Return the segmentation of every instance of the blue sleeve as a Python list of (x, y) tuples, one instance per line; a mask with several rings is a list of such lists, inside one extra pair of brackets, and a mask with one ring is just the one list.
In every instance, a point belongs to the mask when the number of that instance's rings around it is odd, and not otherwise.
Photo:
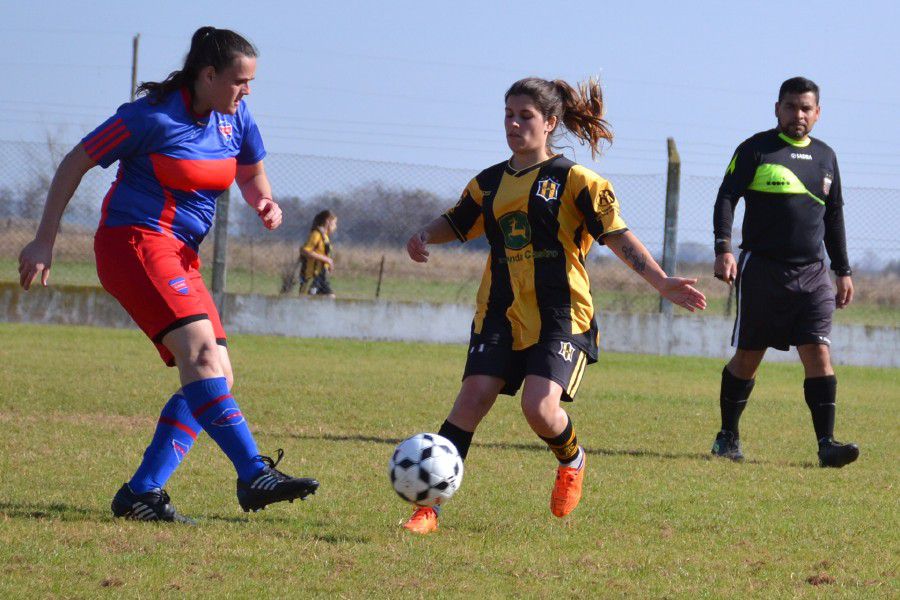
[(113, 116), (108, 119), (81, 140), (83, 147), (92, 160), (104, 168), (123, 158), (151, 153), (152, 140), (155, 120), (147, 112), (147, 100), (141, 100), (121, 105)]
[(240, 148), (237, 158), (237, 163), (243, 165), (250, 165), (255, 164), (262, 160), (266, 155), (266, 151), (259, 130), (255, 121), (244, 103), (242, 101), (240, 112), (241, 142)]

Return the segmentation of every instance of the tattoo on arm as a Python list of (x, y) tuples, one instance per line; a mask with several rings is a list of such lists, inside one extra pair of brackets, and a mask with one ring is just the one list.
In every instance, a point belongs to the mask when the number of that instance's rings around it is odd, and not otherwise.
[(637, 252), (631, 245), (626, 244), (621, 248), (624, 255), (632, 264), (632, 268), (639, 273), (643, 273), (646, 266), (646, 259)]

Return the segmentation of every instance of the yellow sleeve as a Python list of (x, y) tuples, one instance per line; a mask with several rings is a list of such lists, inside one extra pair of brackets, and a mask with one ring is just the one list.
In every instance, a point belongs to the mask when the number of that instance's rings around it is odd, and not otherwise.
[(477, 180), (473, 178), (466, 187), (456, 205), (442, 215), (450, 225), (459, 240), (463, 242), (474, 239), (484, 234), (484, 228), (482, 208), (483, 198), (483, 193), (478, 184)]
[(303, 249), (318, 253), (322, 253), (321, 248), (325, 247), (324, 246), (321, 233), (316, 229), (311, 232), (305, 244), (304, 243)]
[(602, 245), (604, 236), (614, 233), (619, 233), (629, 230), (620, 213), (620, 205), (610, 182), (580, 165), (573, 169), (575, 177), (572, 183), (576, 183), (574, 194), (574, 203), (583, 215), (586, 230)]

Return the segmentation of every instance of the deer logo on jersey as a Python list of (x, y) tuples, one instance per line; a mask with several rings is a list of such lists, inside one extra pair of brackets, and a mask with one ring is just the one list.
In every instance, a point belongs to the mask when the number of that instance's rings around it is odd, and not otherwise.
[(504, 214), (498, 221), (499, 225), (504, 237), (504, 244), (508, 249), (515, 250), (519, 250), (528, 245), (531, 241), (531, 230), (526, 213), (519, 211)]

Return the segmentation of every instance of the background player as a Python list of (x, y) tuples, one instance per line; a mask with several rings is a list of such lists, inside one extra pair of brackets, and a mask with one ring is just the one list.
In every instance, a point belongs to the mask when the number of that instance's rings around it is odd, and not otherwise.
[[(529, 426), (551, 449), (560, 463), (550, 503), (552, 513), (560, 518), (570, 513), (579, 503), (585, 466), (585, 451), (579, 446), (572, 421), (559, 403), (575, 399), (586, 365), (597, 361), (598, 335), (585, 260), (594, 240), (604, 244), (669, 300), (689, 310), (705, 308), (705, 296), (691, 286), (697, 280), (668, 277), (621, 218), (618, 203), (610, 183), (593, 172), (550, 150), (552, 138), (565, 127), (597, 154), (601, 141), (613, 138), (604, 119), (600, 85), (591, 81), (574, 89), (565, 82), (530, 78), (515, 82), (505, 94), (505, 130), (512, 157), (481, 172), (468, 184), (458, 204), (411, 237), (406, 247), (413, 261), (427, 262), (427, 244), (447, 243), (457, 238), (464, 242), (485, 234), (491, 247), (480, 289), (462, 385), (454, 406), (438, 432), (452, 441), (465, 459), (475, 430), (501, 393), (513, 396), (524, 382), (521, 406)], [(418, 508), (404, 526), (413, 532), (428, 533), (437, 529), (437, 512), (431, 508)]]
[(330, 237), (336, 232), (338, 220), (334, 213), (329, 210), (323, 210), (315, 215), (307, 241), (299, 250), (300, 277), (299, 294), (334, 296), (327, 274), (335, 269), (332, 257), (332, 246)]
[(200, 276), (197, 251), (213, 220), (216, 198), (234, 182), (268, 229), (278, 228), (283, 215), (274, 201), (262, 161), (265, 152), (260, 133), (242, 97), (248, 95), (256, 67), (257, 50), (241, 36), (229, 30), (204, 27), (195, 32), (183, 67), (161, 82), (144, 82), (138, 90), (147, 95), (121, 106), (114, 115), (87, 136), (65, 157), (55, 174), (35, 239), (23, 248), (19, 258), (20, 283), (27, 291), (38, 273), (44, 286), (48, 283), (55, 240), (63, 212), (85, 173), (98, 164), (105, 168), (119, 160), (117, 176), (105, 198), (95, 244), (98, 276), (104, 288), (115, 297), (154, 343), (166, 364), (178, 366), (181, 388), (164, 406), (153, 438), (135, 475), (117, 492), (111, 506), (114, 516), (137, 519), (192, 522), (175, 511), (163, 486), (189, 450), (198, 434), (204, 429), (228, 456), (238, 473), (237, 494), (243, 510), (258, 510), (273, 502), (302, 498), (316, 491), (318, 481), (289, 477), (274, 468), (279, 461), (260, 455), (243, 414), (230, 392), (233, 380), (224, 331), (215, 306)]
[[(829, 146), (809, 135), (820, 114), (818, 85), (805, 78), (797, 77), (783, 81), (775, 107), (777, 128), (754, 135), (739, 146), (730, 163), (714, 205), (715, 277), (737, 285), (737, 313), (732, 339), (736, 352), (722, 372), (720, 403), (722, 424), (711, 453), (734, 460), (743, 460), (738, 423), (754, 385), (756, 372), (768, 347), (784, 350), (795, 345), (805, 370), (804, 395), (812, 415), (821, 467), (841, 467), (857, 459), (859, 447), (834, 441), (836, 379), (830, 360), (829, 345), (833, 310), (847, 306), (854, 296), (846, 247), (840, 175), (835, 154)], [(742, 195), (746, 202), (740, 260), (736, 262), (732, 253), (731, 238), (734, 207)], [(823, 240), (836, 276), (836, 295), (824, 265)]]

